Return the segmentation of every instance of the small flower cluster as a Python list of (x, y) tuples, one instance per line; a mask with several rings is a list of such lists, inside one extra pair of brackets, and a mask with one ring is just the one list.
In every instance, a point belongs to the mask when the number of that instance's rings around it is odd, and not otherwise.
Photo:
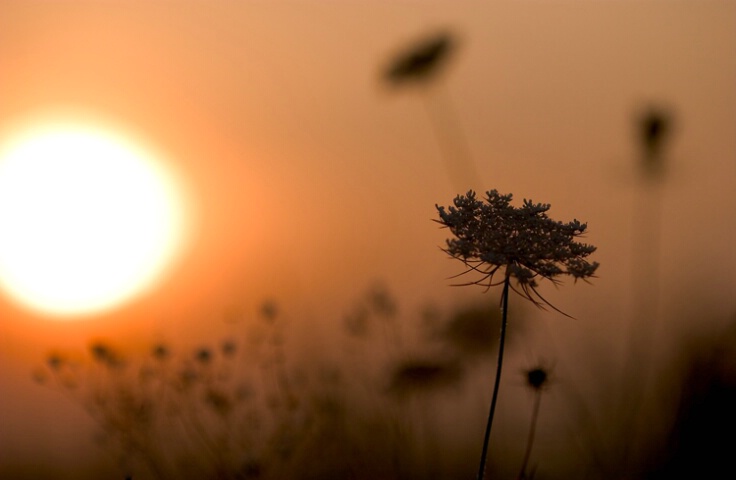
[(522, 206), (517, 208), (510, 205), (512, 194), (503, 195), (492, 189), (486, 194), (485, 202), (477, 199), (474, 191), (455, 197), (454, 206), (447, 207), (436, 206), (440, 218), (439, 223), (450, 229), (455, 238), (448, 239), (445, 251), (452, 257), (463, 261), (468, 268), (464, 273), (476, 272), (481, 274), (481, 278), (469, 283), (490, 286), (502, 283), (493, 283), (493, 275), (503, 267), (506, 277), (514, 277), (522, 290), (517, 292), (539, 306), (543, 303), (549, 305), (536, 290), (538, 276), (555, 282), (557, 276), (569, 275), (576, 279), (584, 279), (593, 276), (599, 264), (595, 262), (589, 262), (585, 259), (597, 249), (593, 246), (574, 241), (585, 232), (587, 225), (576, 220), (565, 224), (551, 219), (547, 215), (550, 204), (537, 204), (525, 199)]

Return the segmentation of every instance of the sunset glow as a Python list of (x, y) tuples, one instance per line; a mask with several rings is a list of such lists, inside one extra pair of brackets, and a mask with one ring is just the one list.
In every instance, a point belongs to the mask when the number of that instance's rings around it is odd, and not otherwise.
[(736, 54), (736, 2), (536, 1), (180, 1), (0, 0), (0, 480), (415, 479), (653, 479), (729, 477), (736, 425), (736, 220)]
[(183, 237), (184, 215), (182, 199), (173, 180), (150, 155), (125, 140), (104, 132), (78, 127), (51, 127), (20, 136), (3, 150), (0, 157), (0, 223), (3, 233), (0, 237), (0, 287), (15, 300), (27, 307), (48, 314), (65, 317), (94, 313), (115, 307), (150, 288), (160, 277), (177, 252)]

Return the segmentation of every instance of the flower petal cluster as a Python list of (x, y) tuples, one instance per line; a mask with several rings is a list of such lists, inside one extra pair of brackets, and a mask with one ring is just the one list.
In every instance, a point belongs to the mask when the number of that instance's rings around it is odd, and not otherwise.
[(446, 252), (452, 257), (463, 261), (468, 268), (464, 273), (480, 273), (482, 278), (468, 283), (490, 286), (502, 283), (493, 283), (493, 276), (499, 269), (504, 268), (506, 277), (515, 277), (522, 292), (513, 289), (539, 306), (543, 303), (549, 305), (537, 291), (537, 279), (542, 278), (557, 282), (556, 276), (570, 275), (576, 280), (592, 277), (599, 266), (598, 262), (590, 262), (585, 259), (597, 248), (574, 240), (585, 233), (587, 225), (576, 220), (566, 223), (556, 221), (548, 217), (549, 204), (534, 203), (525, 199), (522, 206), (517, 208), (511, 205), (512, 194), (502, 195), (496, 190), (488, 191), (484, 201), (477, 199), (475, 192), (471, 190), (466, 194), (457, 196), (450, 207), (436, 206), (440, 218), (438, 222), (449, 229), (455, 237), (447, 240)]

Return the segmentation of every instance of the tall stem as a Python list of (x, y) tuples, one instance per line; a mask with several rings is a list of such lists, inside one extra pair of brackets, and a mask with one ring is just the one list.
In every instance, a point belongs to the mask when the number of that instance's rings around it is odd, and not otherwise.
[(510, 277), (506, 275), (504, 282), (502, 297), (502, 318), (497, 365), (494, 387), (484, 439), (481, 458), (477, 478), (477, 480), (483, 480), (485, 473), (485, 467), (488, 448), (491, 430), (496, 406), (501, 376), (506, 333), (509, 286)]
[(536, 426), (541, 402), (542, 390), (537, 388), (535, 392), (535, 397), (530, 429), (528, 435), (527, 446), (518, 479), (521, 480), (526, 479), (526, 469), (529, 461), (532, 448), (534, 442)]
[(472, 189), (479, 188), (481, 179), (460, 123), (454, 111), (451, 98), (447, 90), (438, 88), (445, 85), (436, 85), (434, 92), (427, 92), (425, 99), (425, 105), (433, 127), (445, 165), (446, 171), (455, 188), (462, 192)]

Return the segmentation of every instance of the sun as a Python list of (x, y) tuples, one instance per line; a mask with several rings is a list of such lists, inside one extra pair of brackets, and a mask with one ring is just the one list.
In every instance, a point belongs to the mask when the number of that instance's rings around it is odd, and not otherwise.
[(150, 154), (124, 137), (91, 127), (55, 125), (47, 128), (35, 128), (26, 134), (16, 136), (0, 153), (0, 287), (13, 299), (28, 308), (58, 317), (80, 316), (102, 312), (119, 306), (151, 288), (161, 277), (183, 246), (186, 221), (185, 200), (174, 175)]

